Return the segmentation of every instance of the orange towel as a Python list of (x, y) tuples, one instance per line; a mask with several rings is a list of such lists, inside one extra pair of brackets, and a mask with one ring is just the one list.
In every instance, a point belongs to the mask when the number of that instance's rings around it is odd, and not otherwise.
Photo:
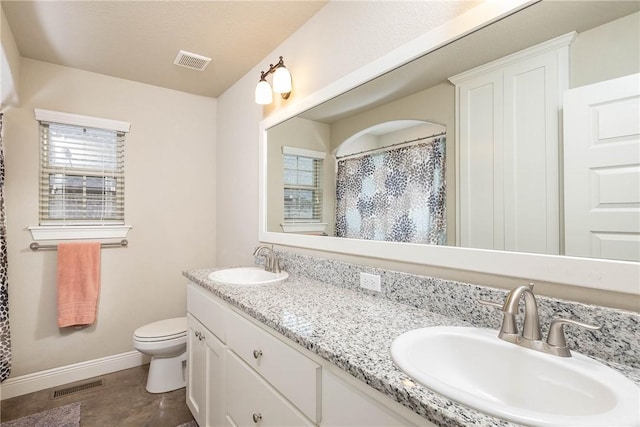
[(58, 258), (57, 264), (58, 314), (58, 327), (64, 327), (90, 324), (95, 323), (100, 282), (100, 243), (89, 242), (91, 243), (60, 243), (57, 248)]

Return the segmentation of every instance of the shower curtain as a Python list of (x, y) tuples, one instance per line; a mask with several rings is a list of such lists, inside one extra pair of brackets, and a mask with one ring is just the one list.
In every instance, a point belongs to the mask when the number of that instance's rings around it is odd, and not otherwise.
[(336, 198), (336, 236), (349, 238), (442, 245), (446, 243), (445, 168), (445, 136), (427, 142), (354, 158), (340, 160), (337, 167)]
[(6, 228), (4, 190), (5, 177), (4, 150), (2, 140), (2, 115), (0, 112), (0, 382), (4, 381), (9, 375), (11, 370), (11, 349), (10, 342), (8, 288), (7, 265)]

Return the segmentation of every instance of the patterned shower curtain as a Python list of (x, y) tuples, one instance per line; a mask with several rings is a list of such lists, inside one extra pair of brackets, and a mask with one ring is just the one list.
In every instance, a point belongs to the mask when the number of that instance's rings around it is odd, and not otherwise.
[(445, 137), (439, 137), (429, 142), (339, 161), (337, 171), (336, 236), (361, 239), (442, 245), (446, 243), (445, 168)]
[(0, 112), (0, 382), (4, 381), (9, 375), (11, 370), (11, 352), (10, 339), (9, 316), (7, 261), (6, 230), (5, 207), (4, 188), (5, 178), (4, 151), (2, 140), (2, 115)]

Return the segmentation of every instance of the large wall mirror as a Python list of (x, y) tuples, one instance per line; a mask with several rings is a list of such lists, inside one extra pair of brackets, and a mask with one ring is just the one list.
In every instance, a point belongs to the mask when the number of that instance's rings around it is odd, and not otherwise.
[[(286, 245), (519, 277), (631, 293), (640, 293), (640, 179), (638, 99), (640, 3), (625, 1), (521, 1), (506, 5), (482, 4), (452, 22), (358, 72), (266, 119), (261, 126), (261, 162), (260, 241)], [(631, 95), (622, 94), (614, 107), (585, 113), (611, 119), (615, 125), (600, 124), (594, 132), (605, 142), (626, 147), (615, 165), (595, 167), (583, 159), (589, 156), (565, 141), (590, 139), (580, 115), (565, 112), (567, 102), (584, 98), (583, 88), (612, 94), (615, 90), (599, 86), (632, 74)], [(575, 208), (584, 205), (586, 211), (613, 211), (612, 216), (593, 219)], [(594, 202), (587, 185), (597, 186), (601, 200)], [(576, 136), (566, 129), (578, 123)]]

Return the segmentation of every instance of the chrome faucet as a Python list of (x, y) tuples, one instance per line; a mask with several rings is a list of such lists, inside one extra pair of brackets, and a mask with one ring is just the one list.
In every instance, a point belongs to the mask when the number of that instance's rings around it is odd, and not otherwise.
[(253, 256), (258, 256), (263, 250), (267, 250), (267, 254), (264, 254), (265, 259), (264, 268), (267, 272), (280, 273), (281, 271), (279, 260), (276, 254), (273, 249), (273, 246), (261, 245), (254, 250)]
[[(571, 353), (564, 336), (563, 325), (569, 324), (583, 327), (590, 330), (598, 330), (602, 327), (592, 325), (569, 319), (556, 319), (551, 322), (548, 336), (546, 342), (541, 339), (540, 324), (537, 304), (533, 290), (533, 284), (513, 288), (507, 296), (503, 304), (490, 301), (478, 300), (482, 304), (502, 309), (503, 315), (503, 321), (498, 336), (499, 338), (523, 347), (562, 357), (571, 357)], [(521, 334), (518, 330), (516, 319), (518, 312), (519, 303), (524, 295), (524, 319)]]
[[(533, 286), (531, 283), (529, 286), (521, 286), (514, 289), (510, 292), (505, 300), (502, 310), (505, 315), (503, 321), (503, 327), (499, 333), (506, 336), (502, 339), (510, 340), (512, 334), (518, 335), (515, 317), (518, 313), (519, 303), (522, 296), (524, 296), (525, 306), (523, 327), (521, 337), (528, 340), (540, 340), (541, 337), (538, 310), (536, 301), (532, 290)], [(505, 321), (508, 317), (509, 321)]]

